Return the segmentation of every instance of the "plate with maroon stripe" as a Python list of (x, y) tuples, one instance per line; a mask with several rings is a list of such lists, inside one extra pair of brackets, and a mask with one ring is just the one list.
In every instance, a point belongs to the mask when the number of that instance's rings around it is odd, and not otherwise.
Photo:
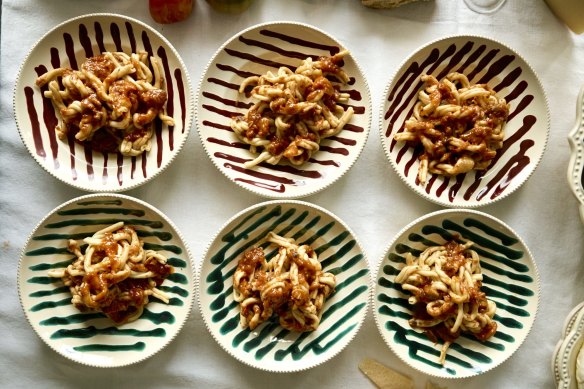
[[(201, 141), (208, 155), (216, 167), (232, 181), (241, 187), (268, 198), (300, 198), (320, 191), (331, 185), (346, 173), (358, 158), (367, 140), (371, 123), (371, 101), (369, 89), (365, 78), (350, 50), (330, 35), (310, 25), (293, 22), (271, 22), (250, 27), (232, 37), (215, 53), (201, 79), (196, 109), (197, 126)], [(276, 74), (279, 68), (283, 66), (293, 69), (299, 66), (303, 59), (331, 56), (343, 50), (348, 50), (349, 54), (344, 57), (342, 67), (349, 77), (348, 83), (344, 84), (332, 80), (333, 86), (351, 97), (345, 105), (353, 107), (354, 113), (351, 119), (337, 135), (321, 139), (318, 150), (306, 161), (300, 165), (293, 165), (283, 158), (275, 165), (264, 162), (248, 169), (243, 165), (257, 156), (250, 151), (250, 147), (236, 136), (230, 125), (232, 119), (245, 113), (255, 100), (238, 91), (246, 77), (263, 75), (269, 72)]]
[[(446, 207), (478, 207), (503, 199), (523, 185), (537, 167), (546, 148), (549, 133), (550, 117), (547, 99), (542, 85), (533, 69), (517, 52), (503, 44), (488, 38), (476, 36), (451, 36), (434, 41), (420, 48), (404, 61), (387, 87), (380, 113), (380, 136), (385, 153), (400, 178), (415, 192), (425, 198)], [(474, 170), (451, 176), (429, 173), (424, 184), (418, 180), (419, 157), (423, 148), (393, 139), (394, 135), (404, 130), (405, 121), (412, 116), (419, 92), (424, 86), (419, 77), (423, 74), (434, 75), (439, 81), (452, 72), (461, 73), (467, 77), (471, 85), (484, 83), (494, 90), (498, 97), (503, 97), (509, 105), (509, 114), (503, 129), (504, 133), (503, 144), (486, 170)]]
[[(35, 44), (21, 66), (14, 93), (14, 113), (21, 139), (35, 160), (47, 171), (60, 180), (79, 189), (94, 192), (116, 192), (128, 190), (143, 184), (159, 174), (171, 163), (182, 148), (189, 134), (193, 118), (193, 94), (187, 69), (176, 50), (161, 34), (142, 22), (125, 16), (113, 14), (88, 14), (68, 20), (52, 29)], [(151, 56), (157, 57), (161, 62), (165, 80), (161, 87), (167, 94), (166, 111), (174, 120), (174, 126), (169, 126), (156, 119), (150, 150), (136, 156), (125, 156), (118, 152), (99, 151), (92, 142), (80, 142), (74, 138), (74, 131), (69, 131), (63, 139), (58, 138), (55, 128), (59, 121), (59, 114), (50, 99), (43, 97), (44, 90), (35, 85), (37, 77), (55, 68), (64, 67), (78, 69), (88, 58), (99, 55), (105, 51), (131, 53), (145, 51)]]

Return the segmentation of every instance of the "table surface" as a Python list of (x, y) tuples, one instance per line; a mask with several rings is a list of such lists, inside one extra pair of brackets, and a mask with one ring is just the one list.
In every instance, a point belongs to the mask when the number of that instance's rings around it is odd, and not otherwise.
[[(55, 180), (33, 160), (19, 138), (12, 112), (12, 93), (18, 69), (31, 47), (45, 32), (64, 20), (87, 13), (114, 12), (137, 18), (156, 28), (177, 48), (187, 66), (195, 88), (209, 60), (220, 45), (242, 29), (261, 22), (280, 20), (299, 21), (317, 26), (342, 41), (353, 53), (368, 79), (373, 102), (373, 122), (369, 139), (361, 156), (350, 172), (330, 188), (305, 199), (338, 214), (355, 232), (365, 249), (372, 273), (390, 241), (409, 221), (440, 208), (416, 195), (402, 183), (385, 158), (378, 135), (378, 118), (384, 90), (400, 63), (417, 48), (437, 38), (454, 34), (480, 34), (502, 41), (523, 55), (538, 73), (548, 96), (551, 115), (551, 132), (547, 150), (537, 170), (522, 188), (497, 203), (481, 208), (513, 227), (529, 246), (538, 265), (541, 281), (541, 298), (538, 316), (530, 335), (520, 349), (504, 364), (478, 377), (461, 380), (432, 380), (450, 388), (474, 387), (521, 388), (553, 387), (551, 357), (567, 312), (584, 299), (582, 226), (577, 203), (565, 179), (570, 152), (567, 136), (575, 121), (577, 93), (584, 82), (584, 36), (575, 35), (549, 11), (544, 1), (510, 0), (495, 14), (482, 15), (471, 12), (461, 0), (439, 0), (409, 4), (393, 10), (374, 10), (363, 7), (358, 0), (255, 0), (249, 10), (236, 16), (214, 12), (204, 0), (198, 0), (188, 21), (171, 25), (158, 25), (150, 18), (146, 0), (120, 0), (109, 2), (98, 0), (10, 0), (2, 2), (0, 77), (0, 217), (1, 222), (0, 313), (0, 376), (3, 382), (19, 387), (117, 386), (126, 383), (129, 374), (134, 386), (181, 387), (293, 387), (300, 386), (345, 387), (373, 387), (356, 366), (365, 357), (372, 357), (415, 379), (417, 389), (424, 386), (428, 378), (399, 360), (383, 342), (370, 311), (358, 335), (343, 352), (325, 364), (305, 372), (281, 375), (254, 370), (231, 357), (209, 336), (196, 303), (185, 327), (176, 339), (160, 353), (139, 364), (111, 370), (90, 368), (70, 361), (52, 351), (37, 337), (25, 318), (18, 300), (16, 276), (21, 250), (34, 227), (53, 208), (84, 193)], [(194, 128), (182, 153), (160, 177), (126, 194), (145, 200), (167, 214), (180, 229), (189, 245), (195, 262), (199, 263), (209, 242), (222, 225), (238, 211), (265, 200), (230, 183), (208, 160)]]

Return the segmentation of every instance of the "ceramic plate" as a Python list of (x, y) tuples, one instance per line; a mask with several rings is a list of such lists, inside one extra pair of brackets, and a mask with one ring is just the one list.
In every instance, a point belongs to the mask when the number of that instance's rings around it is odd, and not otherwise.
[[(487, 38), (472, 36), (452, 36), (429, 43), (414, 53), (403, 63), (386, 89), (380, 120), (380, 132), (383, 148), (394, 169), (403, 181), (415, 192), (425, 198), (446, 207), (478, 207), (500, 200), (518, 189), (531, 175), (536, 168), (545, 150), (549, 132), (549, 110), (544, 90), (534, 71), (520, 55), (505, 45)], [(497, 151), (497, 155), (488, 169), (480, 173), (473, 171), (453, 177), (429, 174), (426, 185), (419, 185), (417, 179), (418, 165), (418, 152), (404, 143), (394, 141), (394, 134), (403, 130), (404, 122), (411, 117), (418, 92), (423, 86), (419, 75), (426, 73), (441, 79), (449, 73), (455, 71), (465, 74), (473, 85), (486, 83), (510, 104), (510, 115), (504, 128), (505, 134), (503, 147)]]
[(214, 56), (201, 79), (197, 107), (197, 127), (205, 150), (217, 168), (231, 180), (240, 186), (262, 196), (273, 198), (298, 198), (315, 193), (329, 186), (347, 172), (357, 159), (367, 141), (371, 120), (371, 101), (366, 79), (352, 56), (345, 57), (343, 68), (351, 78), (349, 85), (341, 86), (341, 90), (350, 92), (351, 98), (348, 104), (354, 107), (355, 115), (339, 134), (321, 141), (320, 148), (309, 161), (298, 167), (282, 162), (278, 165), (262, 164), (252, 169), (243, 168), (243, 163), (254, 158), (247, 146), (240, 142), (229, 126), (231, 118), (243, 114), (251, 101), (238, 93), (239, 86), (247, 76), (264, 74), (268, 71), (276, 71), (281, 66), (296, 68), (302, 60), (309, 56), (329, 56), (343, 49), (343, 45), (324, 32), (308, 25), (289, 22), (274, 22), (255, 26), (238, 33), (224, 44)]
[[(79, 197), (59, 206), (40, 222), (29, 238), (24, 248), (20, 261), (17, 280), (20, 299), (26, 317), (41, 339), (60, 354), (76, 362), (97, 367), (114, 367), (127, 365), (141, 361), (162, 350), (179, 332), (189, 315), (193, 303), (194, 279), (189, 251), (176, 227), (157, 209), (139, 200), (122, 195), (104, 194)], [(74, 257), (67, 249), (67, 239), (80, 239), (120, 220), (135, 227), (146, 248), (154, 249), (166, 256), (176, 270), (163, 283), (160, 288), (169, 295), (170, 301), (168, 305), (152, 297), (139, 320), (116, 327), (111, 320), (100, 313), (82, 313), (71, 304), (71, 293), (61, 280), (49, 277), (47, 271), (65, 267)]]
[[(217, 342), (231, 355), (242, 362), (259, 369), (276, 372), (293, 372), (307, 369), (325, 362), (344, 349), (357, 333), (366, 315), (370, 281), (370, 275), (366, 258), (355, 236), (344, 223), (328, 211), (308, 203), (293, 201), (272, 201), (253, 206), (236, 215), (223, 227), (209, 246), (200, 270), (199, 297), (200, 308), (207, 327)], [(319, 327), (313, 332), (298, 333), (283, 329), (275, 317), (252, 330), (241, 328), (239, 322), (239, 305), (234, 301), (232, 276), (242, 253), (271, 231), (286, 237), (294, 237), (299, 244), (308, 244), (316, 251), (323, 266), (323, 271), (335, 274), (337, 283), (336, 290), (327, 300)]]
[[(14, 112), (18, 129), (23, 142), (33, 157), (44, 169), (63, 182), (83, 190), (94, 192), (110, 192), (123, 191), (141, 185), (161, 173), (174, 159), (183, 146), (188, 136), (193, 118), (193, 99), (189, 76), (181, 58), (169, 42), (155, 30), (140, 21), (124, 16), (112, 14), (90, 14), (69, 20), (57, 26), (40, 39), (32, 49), (21, 67), (14, 91)], [(35, 84), (36, 78), (52, 68), (69, 67), (76, 69), (88, 58), (104, 51), (123, 51), (128, 53), (144, 50), (162, 60), (168, 95), (167, 113), (175, 119), (175, 126), (171, 128), (158, 122), (150, 151), (136, 157), (125, 157), (118, 153), (106, 153), (94, 151), (73, 140), (57, 138), (54, 128), (57, 123), (57, 114), (50, 100), (43, 97), (41, 90)]]
[(584, 309), (583, 311), (584, 303), (580, 303), (570, 312), (565, 321), (561, 338), (557, 344), (552, 357), (552, 368), (554, 375), (557, 389), (578, 389), (576, 367), (576, 362), (580, 351), (584, 345)]
[[(378, 328), (387, 344), (403, 361), (426, 374), (443, 378), (465, 378), (486, 372), (507, 360), (521, 346), (531, 329), (538, 309), (539, 299), (539, 279), (537, 268), (527, 247), (511, 228), (495, 218), (484, 213), (470, 210), (443, 210), (423, 216), (404, 228), (393, 241), (382, 258), (378, 269), (374, 294), (374, 315)], [(484, 278), (482, 290), (488, 298), (496, 303), (497, 308), (494, 318), (498, 325), (496, 334), (483, 343), (470, 336), (463, 335), (448, 349), (445, 365), (438, 363), (442, 343), (436, 345), (420, 330), (412, 329), (407, 321), (413, 316), (407, 300), (410, 294), (403, 291), (400, 284), (396, 284), (394, 279), (404, 265), (406, 252), (418, 253), (430, 246), (440, 245), (451, 239), (453, 235), (460, 235), (464, 241), (469, 240), (475, 242), (473, 249), (479, 254)]]
[(580, 91), (576, 106), (576, 122), (568, 138), (571, 149), (571, 156), (568, 169), (568, 181), (573, 192), (580, 204), (580, 215), (583, 222), (584, 222), (584, 169), (583, 165), (584, 151), (584, 85)]

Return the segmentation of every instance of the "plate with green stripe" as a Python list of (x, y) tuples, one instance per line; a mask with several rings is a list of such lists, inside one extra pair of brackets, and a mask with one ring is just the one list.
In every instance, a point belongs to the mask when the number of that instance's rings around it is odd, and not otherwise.
[[(128, 196), (115, 194), (96, 194), (79, 197), (61, 205), (49, 213), (37, 226), (30, 236), (22, 251), (17, 276), (20, 301), (26, 317), (33, 328), (44, 342), (61, 355), (82, 364), (98, 367), (119, 367), (139, 362), (162, 350), (176, 337), (189, 315), (194, 301), (195, 280), (190, 252), (177, 228), (163, 213), (147, 203)], [(145, 250), (154, 250), (167, 258), (167, 263), (173, 266), (174, 270), (158, 287), (168, 298), (168, 304), (152, 295), (142, 314), (137, 320), (119, 326), (101, 312), (82, 312), (73, 305), (71, 292), (60, 278), (49, 277), (49, 271), (66, 268), (76, 257), (68, 249), (68, 239), (81, 240), (118, 221), (123, 221), (125, 225), (134, 227)]]
[[(399, 232), (382, 257), (378, 267), (373, 294), (373, 305), (375, 321), (384, 340), (401, 359), (414, 368), (432, 376), (444, 378), (465, 378), (483, 373), (501, 364), (517, 351), (528, 335), (533, 325), (539, 305), (540, 287), (538, 271), (530, 251), (522, 239), (508, 226), (494, 217), (480, 211), (453, 209), (434, 212), (417, 219)], [(459, 337), (448, 347), (444, 364), (439, 363), (443, 340), (432, 341), (420, 328), (413, 329), (408, 322), (413, 316), (415, 308), (408, 299), (412, 294), (402, 289), (402, 285), (396, 281), (396, 277), (405, 265), (408, 252), (416, 257), (429, 247), (442, 245), (453, 240), (460, 243), (473, 241), (471, 248), (479, 255), (482, 278), (481, 291), (485, 293), (487, 299), (497, 304), (493, 319), (497, 325), (496, 332), (485, 341), (481, 341), (467, 331), (462, 331)]]
[[(223, 226), (209, 246), (200, 268), (199, 285), (199, 305), (207, 328), (218, 343), (231, 355), (243, 363), (262, 370), (277, 372), (292, 372), (305, 370), (324, 363), (342, 351), (357, 334), (366, 315), (370, 292), (371, 279), (367, 260), (359, 242), (348, 226), (332, 213), (316, 205), (299, 201), (270, 201), (255, 205), (238, 213)], [(319, 325), (314, 331), (296, 332), (283, 328), (275, 314), (252, 330), (242, 327), (240, 323), (240, 307), (233, 297), (233, 276), (244, 251), (260, 244), (270, 231), (281, 236), (294, 239), (298, 245), (307, 244), (315, 251), (322, 266), (322, 271), (333, 273), (336, 279), (335, 291), (325, 300)], [(266, 259), (270, 258), (268, 251)]]

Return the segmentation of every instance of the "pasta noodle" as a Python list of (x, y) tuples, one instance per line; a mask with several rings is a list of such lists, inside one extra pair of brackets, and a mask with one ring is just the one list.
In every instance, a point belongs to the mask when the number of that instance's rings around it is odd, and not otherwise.
[(414, 257), (411, 253), (407, 253), (405, 266), (396, 277), (395, 282), (402, 284), (402, 289), (413, 294), (408, 300), (409, 304), (414, 305), (414, 317), (408, 321), (411, 327), (424, 329), (434, 343), (439, 338), (444, 341), (439, 362), (444, 365), (448, 346), (457, 339), (461, 332), (472, 334), (475, 338), (484, 341), (496, 333), (497, 325), (493, 320), (497, 304), (487, 299), (481, 288), (483, 278), (478, 254), (470, 248), (473, 244), (470, 240), (462, 245), (453, 240), (446, 243), (442, 246), (429, 247), (421, 253), (419, 257)]
[(64, 139), (70, 131), (77, 141), (89, 143), (95, 150), (107, 152), (118, 152), (127, 156), (136, 156), (150, 150), (152, 137), (154, 133), (154, 122), (157, 117), (167, 125), (174, 126), (174, 120), (164, 112), (167, 97), (161, 61), (155, 57), (150, 57), (151, 70), (148, 63), (148, 54), (144, 52), (128, 54), (121, 52), (105, 52), (101, 55), (88, 58), (81, 66), (79, 71), (64, 67), (51, 70), (37, 78), (36, 83), (39, 88), (48, 85), (43, 97), (51, 99), (60, 116), (60, 122), (55, 129), (59, 138)]
[(144, 306), (149, 302), (149, 296), (153, 296), (168, 304), (169, 300), (168, 296), (158, 288), (169, 274), (173, 273), (174, 268), (168, 264), (165, 256), (152, 250), (145, 250), (134, 228), (125, 225), (120, 221), (99, 231), (82, 241), (88, 246), (82, 254), (80, 242), (69, 239), (68, 248), (76, 257), (73, 262), (64, 269), (55, 269), (48, 272), (49, 277), (61, 278), (72, 294), (72, 304), (81, 311), (97, 311), (102, 312), (119, 325), (136, 320), (141, 316)]
[(452, 176), (473, 170), (485, 170), (495, 157), (498, 149), (502, 147), (504, 136), (504, 125), (509, 114), (509, 106), (505, 100), (501, 98), (486, 84), (471, 85), (466, 75), (454, 72), (449, 74), (439, 82), (433, 75), (422, 75), (421, 79), (426, 85), (418, 94), (418, 100), (414, 107), (413, 116), (405, 122), (405, 130), (394, 134), (394, 140), (407, 142), (413, 146), (421, 146), (422, 151), (419, 157), (420, 163), (417, 177), (420, 184), (425, 184), (428, 172), (435, 174)]
[(320, 140), (338, 134), (350, 120), (354, 112), (352, 107), (345, 108), (338, 104), (348, 102), (350, 94), (340, 92), (338, 85), (334, 84), (327, 77), (333, 78), (343, 83), (347, 83), (349, 78), (340, 65), (343, 57), (349, 53), (345, 50), (331, 57), (320, 57), (316, 62), (309, 57), (294, 71), (286, 67), (280, 67), (275, 75), (271, 71), (264, 75), (248, 77), (240, 84), (239, 93), (243, 93), (253, 86), (249, 95), (256, 101), (245, 115), (236, 117), (231, 120), (231, 127), (239, 139), (250, 146), (250, 151), (258, 156), (243, 165), (248, 169), (265, 161), (270, 164), (278, 164), (283, 158), (294, 165), (300, 165), (307, 161), (320, 147)]
[(240, 323), (243, 328), (248, 328), (252, 330), (271, 317), (274, 313), (278, 315), (280, 325), (289, 330), (300, 332), (316, 330), (320, 322), (325, 300), (334, 292), (336, 284), (335, 276), (331, 273), (324, 272), (315, 252), (307, 245), (298, 246), (292, 238), (285, 238), (270, 232), (267, 236), (266, 241), (277, 245), (277, 253), (267, 262), (262, 247), (254, 247), (248, 250), (242, 255), (233, 277), (233, 292), (234, 300), (240, 304)]

